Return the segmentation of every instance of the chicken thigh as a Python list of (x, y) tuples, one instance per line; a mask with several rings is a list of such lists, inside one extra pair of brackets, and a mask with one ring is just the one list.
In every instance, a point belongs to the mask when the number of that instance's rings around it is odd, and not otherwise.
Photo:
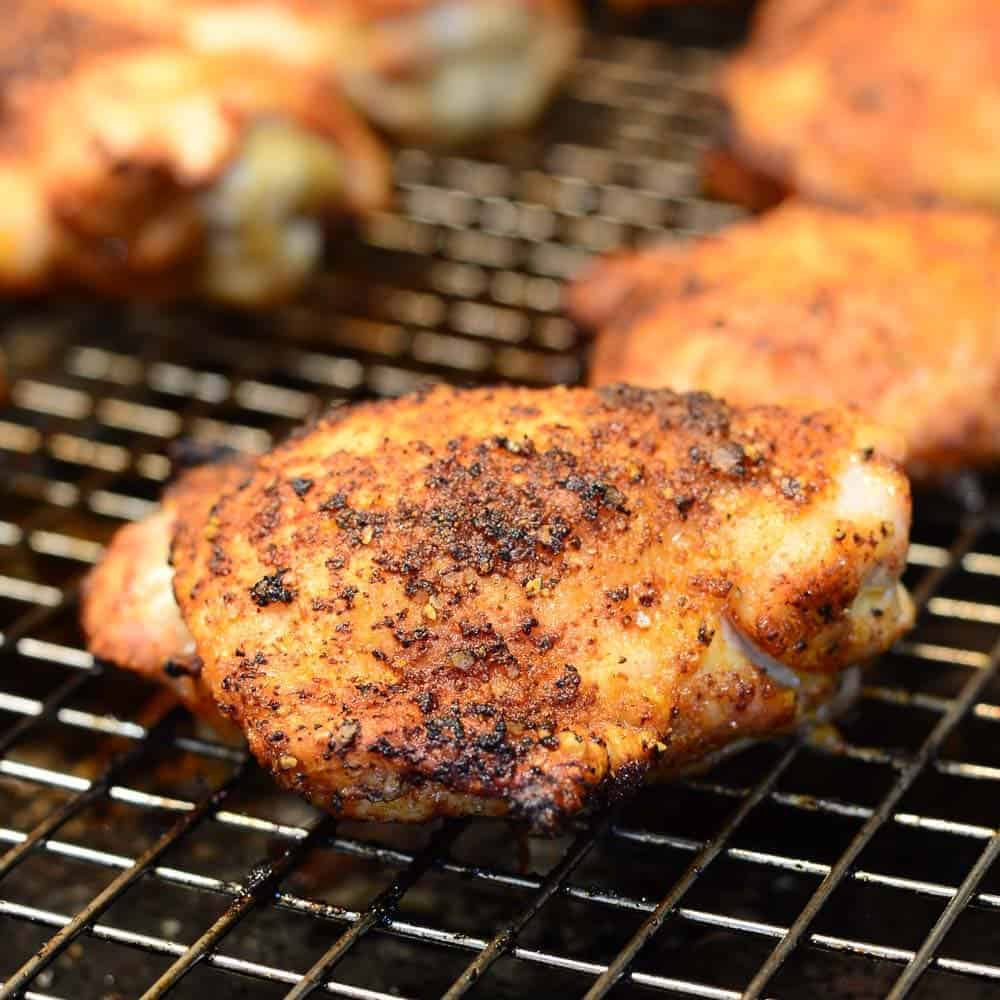
[(6, 194), (0, 207), (0, 292), (24, 292), (70, 282), (121, 296), (197, 295), (251, 307), (295, 292), (318, 263), (323, 246), (323, 223), (345, 213), (362, 213), (384, 205), (390, 190), (388, 164), (379, 144), (330, 81), (259, 54), (199, 52), (153, 26), (137, 24), (95, 0), (14, 0), (3, 7), (6, 26), (0, 36), (0, 186)]
[[(196, 680), (245, 733), (255, 755), (284, 784), (340, 816), (417, 821), (440, 815), (505, 814), (545, 831), (648, 780), (665, 777), (741, 740), (787, 730), (835, 697), (845, 669), (883, 651), (909, 624), (913, 613), (899, 578), (905, 560), (911, 503), (896, 437), (843, 410), (734, 409), (708, 396), (626, 388), (462, 391), (440, 388), (421, 395), (345, 408), (252, 463), (249, 474), (222, 484), (212, 509), (175, 520), (173, 588), (187, 632), (176, 636), (179, 650), (193, 645), (202, 666)], [(162, 610), (162, 589), (151, 603), (110, 606), (104, 618), (123, 613), (139, 621)], [(103, 647), (127, 667), (140, 649)], [(162, 536), (146, 537), (156, 548), (158, 587), (163, 581)]]
[(593, 385), (623, 381), (682, 390), (703, 389), (740, 404), (810, 399), (821, 405), (850, 404), (905, 434), (911, 475), (931, 479), (966, 466), (988, 466), (1000, 460), (1000, 321), (994, 300), (1000, 283), (1000, 220), (961, 210), (840, 212), (791, 200), (770, 214), (697, 241), (606, 258), (587, 270), (569, 291), (568, 304), (577, 321), (600, 330), (591, 367)]
[[(172, 31), (187, 44), (204, 53), (256, 53), (340, 83), (364, 115), (384, 129), (405, 137), (452, 143), (526, 125), (540, 113), (571, 66), (582, 35), (576, 0), (238, 0), (111, 0), (103, 6), (131, 20)], [(90, 5), (95, 0), (75, 0)]]
[(720, 85), (731, 114), (733, 150), (754, 169), (811, 198), (841, 205), (873, 203), (955, 203), (1000, 208), (1000, 38), (1000, 5), (986, 0), (767, 0), (760, 6), (750, 41), (724, 69)]

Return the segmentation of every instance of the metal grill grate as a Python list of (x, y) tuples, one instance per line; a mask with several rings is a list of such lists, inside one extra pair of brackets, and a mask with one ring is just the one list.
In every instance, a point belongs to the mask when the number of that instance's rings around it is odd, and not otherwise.
[[(165, 448), (179, 434), (259, 449), (330, 400), (401, 392), (421, 379), (571, 381), (580, 378), (584, 346), (558, 313), (560, 282), (586, 255), (611, 246), (717, 227), (732, 210), (697, 197), (696, 162), (715, 125), (706, 86), (717, 55), (708, 48), (608, 34), (593, 42), (569, 89), (541, 132), (507, 144), (502, 155), (433, 157), (414, 148), (398, 154), (401, 211), (375, 219), (358, 241), (349, 237), (306, 301), (250, 320), (196, 310), (20, 304), (2, 318), (13, 376), (9, 405), (0, 412), (0, 659), (0, 976), (3, 995), (55, 998), (307, 996), (311, 993), (357, 998), (578, 996), (841, 997), (1000, 995), (1000, 728), (1000, 518), (974, 483), (964, 505), (951, 496), (921, 496), (908, 577), (923, 610), (916, 631), (878, 664), (840, 736), (764, 744), (693, 780), (646, 792), (617, 812), (553, 841), (521, 841), (501, 822), (457, 822), (421, 830), (336, 823), (273, 788), (237, 749), (217, 743), (135, 679), (92, 662), (75, 626), (77, 583), (117, 525), (149, 511), (169, 470)], [(698, 35), (697, 19), (665, 15), (651, 27)]]

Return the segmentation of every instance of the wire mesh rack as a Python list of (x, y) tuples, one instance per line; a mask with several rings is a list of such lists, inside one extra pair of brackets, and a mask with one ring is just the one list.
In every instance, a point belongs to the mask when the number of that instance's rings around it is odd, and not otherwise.
[(73, 303), (16, 304), (0, 317), (12, 384), (0, 421), (0, 995), (65, 1000), (132, 997), (401, 997), (839, 997), (983, 997), (1000, 995), (1000, 518), (988, 485), (920, 497), (907, 577), (921, 609), (918, 628), (870, 671), (860, 702), (833, 734), (764, 743), (698, 777), (654, 790), (553, 840), (527, 840), (499, 821), (456, 822), (417, 828), (338, 823), (274, 788), (236, 747), (219, 742), (138, 680), (92, 660), (75, 626), (78, 581), (116, 528), (149, 512), (169, 472), (168, 445), (180, 435), (259, 450), (330, 401), (401, 392), (426, 379), (573, 382), (581, 377), (586, 347), (559, 313), (560, 283), (586, 256), (609, 247), (715, 228), (734, 211), (698, 196), (697, 162), (717, 123), (708, 87), (720, 44), (737, 36), (739, 20), (663, 14), (644, 23), (644, 35), (605, 32), (592, 40), (568, 90), (541, 130), (479, 155), (397, 154), (399, 206), (333, 247), (329, 267), (304, 300), (264, 316)]

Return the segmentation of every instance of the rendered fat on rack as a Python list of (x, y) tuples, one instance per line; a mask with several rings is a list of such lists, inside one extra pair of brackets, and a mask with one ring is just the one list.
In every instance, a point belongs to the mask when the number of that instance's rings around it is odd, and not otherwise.
[[(185, 700), (202, 713), (212, 704), (245, 733), (253, 753), (282, 783), (342, 817), (419, 821), (440, 815), (507, 815), (549, 832), (570, 817), (741, 741), (788, 730), (835, 700), (851, 667), (880, 653), (910, 624), (913, 612), (900, 580), (907, 544), (911, 503), (896, 436), (844, 411), (729, 407), (710, 396), (624, 388), (444, 390), (342, 409), (248, 465), (222, 465), (182, 477), (157, 516), (122, 530), (84, 588), (83, 623), (94, 653), (151, 676), (185, 663)], [(172, 533), (173, 595), (165, 548)], [(136, 641), (144, 628), (157, 643)]]
[(906, 441), (908, 469), (913, 476), (931, 480), (967, 467), (989, 467), (1000, 459), (1000, 337), (995, 298), (1000, 279), (1000, 221), (989, 214), (955, 210), (876, 210), (843, 212), (791, 200), (769, 214), (696, 241), (605, 258), (585, 272), (567, 294), (570, 311), (580, 323), (599, 329), (590, 376), (594, 385), (628, 381), (641, 385), (708, 390), (740, 405), (808, 398), (820, 405), (856, 405), (877, 422), (900, 429)]

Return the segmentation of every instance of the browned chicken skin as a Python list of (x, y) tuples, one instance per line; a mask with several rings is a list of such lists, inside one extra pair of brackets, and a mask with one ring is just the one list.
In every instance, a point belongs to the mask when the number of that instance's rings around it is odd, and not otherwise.
[(178, 522), (204, 523), (218, 497), (239, 485), (247, 476), (249, 461), (236, 459), (189, 470), (166, 492), (159, 511), (143, 521), (127, 525), (117, 532), (101, 561), (85, 581), (81, 596), (81, 623), (90, 650), (101, 659), (121, 664), (153, 681), (166, 684), (191, 711), (220, 728), (224, 723), (211, 696), (200, 680), (201, 662), (173, 595), (169, 553)]
[(748, 45), (732, 59), (722, 75), (722, 91), (732, 115), (732, 148), (755, 169), (812, 198), (849, 206), (871, 202), (951, 202), (1000, 208), (1000, 12), (1000, 4), (982, 0), (764, 0)]
[(175, 0), (109, 0), (105, 7), (133, 20), (170, 30), (200, 52), (255, 52), (340, 83), (367, 117), (392, 133), (449, 144), (529, 124), (542, 110), (572, 64), (582, 34), (575, 0)]
[(748, 163), (733, 152), (727, 141), (723, 140), (709, 147), (701, 158), (701, 178), (703, 191), (709, 198), (732, 202), (754, 213), (762, 212), (778, 205), (792, 194), (783, 183), (768, 175), (750, 167)]
[(0, 291), (28, 291), (55, 283), (75, 282), (119, 295), (198, 294), (242, 304), (257, 304), (294, 292), (315, 265), (322, 247), (322, 220), (344, 213), (380, 207), (389, 193), (388, 167), (379, 144), (327, 80), (261, 56), (198, 53), (168, 35), (122, 18), (95, 0), (14, 0), (4, 6), (5, 27), (0, 40), (0, 77), (3, 81), (0, 135)]
[(580, 322), (600, 329), (590, 374), (593, 385), (625, 381), (680, 390), (703, 389), (744, 405), (809, 398), (819, 405), (852, 404), (906, 436), (910, 473), (930, 477), (966, 466), (988, 466), (1000, 460), (1000, 320), (995, 301), (1000, 282), (1000, 219), (959, 211), (843, 213), (792, 201), (767, 215), (695, 242), (605, 259), (583, 275), (568, 294), (570, 311)]
[[(904, 564), (909, 521), (909, 489), (894, 460), (898, 439), (848, 413), (731, 409), (707, 396), (619, 390), (446, 390), (343, 410), (254, 463), (250, 477), (227, 488), (209, 513), (179, 519), (172, 553), (175, 594), (203, 667), (199, 680), (246, 735), (255, 754), (285, 784), (342, 816), (409, 821), (458, 814), (512, 815), (541, 830), (650, 778), (665, 776), (739, 740), (787, 729), (836, 694), (840, 671), (881, 651), (910, 623), (911, 607), (897, 580)], [(149, 614), (136, 603), (108, 607), (106, 618)], [(128, 667), (135, 650), (127, 644), (104, 652)]]

